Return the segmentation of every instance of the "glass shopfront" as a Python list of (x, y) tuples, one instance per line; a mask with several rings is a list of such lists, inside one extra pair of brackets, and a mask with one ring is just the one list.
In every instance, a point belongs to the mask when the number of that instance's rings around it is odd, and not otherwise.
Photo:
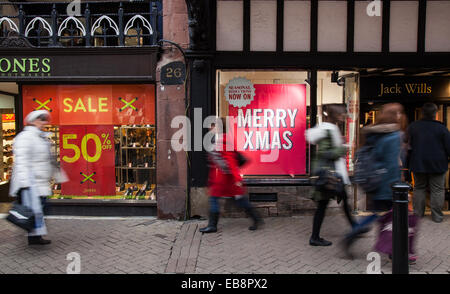
[(53, 184), (53, 199), (117, 199), (140, 200), (156, 200), (156, 136), (155, 113), (155, 86), (151, 84), (113, 84), (91, 85), (24, 85), (22, 91), (23, 118), (33, 110), (46, 109), (52, 114), (51, 124), (47, 128), (53, 144), (53, 152), (59, 164), (69, 177), (69, 181), (62, 184)]
[[(406, 122), (402, 127), (405, 132), (407, 127), (412, 122), (422, 119), (421, 109), (424, 103), (429, 102), (435, 103), (438, 107), (436, 119), (441, 122), (450, 130), (450, 79), (445, 77), (426, 77), (373, 77), (361, 78), (361, 93), (360, 128), (369, 125), (374, 124), (379, 114), (380, 109), (383, 104), (394, 102), (402, 104), (404, 108), (406, 117)], [(449, 181), (450, 177), (450, 173), (447, 171), (446, 182), (446, 193), (447, 209), (450, 209), (450, 186)], [(404, 167), (404, 179), (414, 186), (414, 174)], [(413, 193), (410, 191), (410, 207), (412, 207), (412, 201)]]
[[(249, 178), (286, 176), (295, 178), (307, 176), (310, 172), (310, 147), (306, 141), (304, 134), (306, 129), (310, 127), (311, 106), (310, 101), (310, 88), (307, 71), (242, 70), (238, 71), (228, 70), (218, 70), (216, 78), (218, 82), (216, 88), (216, 114), (220, 117), (231, 117), (235, 124), (233, 130), (235, 145), (241, 151), (250, 159), (250, 163), (243, 170), (243, 174)], [(318, 75), (317, 91), (318, 121), (322, 120), (322, 104), (345, 103), (348, 109), (348, 118), (346, 124), (342, 126), (342, 133), (346, 138), (346, 142), (351, 146), (347, 158), (350, 170), (353, 155), (356, 147), (356, 134), (358, 123), (359, 106), (358, 77), (354, 72), (336, 72), (345, 79), (345, 88), (343, 82), (339, 84), (332, 80), (333, 72), (327, 71), (320, 71)]]

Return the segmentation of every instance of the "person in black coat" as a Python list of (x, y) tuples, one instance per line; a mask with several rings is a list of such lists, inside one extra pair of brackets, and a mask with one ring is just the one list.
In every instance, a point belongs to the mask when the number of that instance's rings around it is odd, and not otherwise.
[(450, 154), (450, 133), (446, 127), (440, 122), (436, 120), (436, 116), (438, 108), (434, 103), (426, 103), (422, 108), (423, 119), (412, 123), (409, 127), (408, 131), (408, 135), (411, 151), (409, 164), (410, 168), (414, 175), (415, 184), (413, 205), (415, 214), (422, 217), (424, 214), (425, 208), (426, 190), (429, 186), (430, 194), (430, 203), (432, 214), (432, 221), (440, 223), (443, 219), (443, 215), (442, 211), (445, 199), (445, 176), (448, 169), (448, 161)]

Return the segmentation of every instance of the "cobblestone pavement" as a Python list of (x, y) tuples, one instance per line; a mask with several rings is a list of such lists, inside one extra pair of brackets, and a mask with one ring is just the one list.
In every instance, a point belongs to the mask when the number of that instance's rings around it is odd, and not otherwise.
[[(206, 221), (193, 220), (184, 222), (159, 220), (150, 218), (92, 219), (48, 219), (49, 237), (53, 241), (50, 246), (28, 246), (23, 231), (13, 226), (3, 219), (0, 220), (0, 273), (66, 273), (66, 269), (70, 261), (66, 260), (67, 254), (75, 251), (81, 255), (81, 273), (119, 274), (124, 273), (243, 273), (274, 273), (279, 274), (328, 273), (365, 273), (369, 263), (367, 256), (372, 250), (375, 238), (375, 231), (370, 232), (358, 240), (353, 250), (355, 256), (353, 260), (345, 258), (338, 243), (348, 227), (343, 216), (331, 215), (325, 218), (321, 235), (335, 243), (330, 247), (312, 247), (307, 244), (311, 230), (312, 216), (266, 218), (264, 227), (260, 230), (252, 231), (247, 230), (250, 220), (230, 218), (220, 220), (218, 233), (201, 235), (197, 229), (205, 225)], [(450, 218), (446, 216), (445, 221), (439, 224), (433, 223), (428, 215), (420, 224), (420, 232), (417, 241), (418, 262), (410, 267), (410, 273), (450, 273)], [(390, 273), (392, 263), (382, 254), (381, 261), (381, 269), (383, 273)]]

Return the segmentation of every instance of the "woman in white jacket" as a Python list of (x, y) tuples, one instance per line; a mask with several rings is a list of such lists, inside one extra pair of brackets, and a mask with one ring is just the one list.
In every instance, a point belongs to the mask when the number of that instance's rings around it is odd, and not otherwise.
[[(317, 150), (316, 157), (313, 162), (312, 167), (313, 173), (321, 168), (325, 168), (333, 170), (341, 177), (344, 185), (349, 185), (350, 181), (347, 173), (346, 162), (344, 157), (347, 151), (347, 147), (344, 144), (341, 133), (337, 124), (345, 121), (346, 110), (342, 105), (330, 104), (324, 107), (324, 122), (306, 131), (305, 135), (309, 143), (317, 146)], [(342, 200), (343, 204), (343, 208), (347, 219), (352, 227), (356, 226), (356, 221), (352, 217), (347, 200), (347, 195), (345, 188), (340, 194), (332, 194), (319, 191), (314, 191), (311, 198), (317, 202), (317, 208), (314, 217), (312, 234), (310, 240), (310, 246), (331, 246), (331, 242), (320, 237), (320, 231), (323, 220), (325, 216), (325, 212), (330, 199), (337, 198), (338, 203)]]
[(47, 234), (47, 231), (43, 215), (43, 204), (47, 196), (51, 195), (50, 181), (53, 177), (56, 182), (61, 182), (68, 181), (63, 171), (58, 168), (56, 160), (51, 151), (51, 143), (49, 139), (49, 134), (43, 131), (44, 126), (48, 124), (50, 119), (50, 113), (45, 110), (39, 110), (29, 113), (25, 119), (26, 126), (23, 131), (18, 134), (15, 139), (13, 145), (14, 162), (10, 185), (10, 195), (14, 197), (19, 196), (24, 205), (31, 208), (35, 214), (36, 220), (35, 229), (28, 234), (28, 241), (29, 245), (37, 244), (42, 245), (49, 244), (50, 240), (43, 239), (42, 236)]

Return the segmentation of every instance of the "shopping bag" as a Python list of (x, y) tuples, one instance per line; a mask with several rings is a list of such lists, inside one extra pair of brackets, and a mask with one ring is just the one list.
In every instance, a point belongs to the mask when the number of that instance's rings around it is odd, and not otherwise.
[[(392, 210), (386, 214), (378, 219), (378, 221), (380, 224), (379, 228), (377, 241), (375, 246), (375, 250), (381, 253), (392, 255), (392, 230), (393, 226), (392, 221), (393, 215)], [(408, 216), (408, 221), (409, 231), (408, 235), (409, 241), (409, 254), (415, 254), (415, 242), (414, 242), (418, 227), (418, 217), (411, 212)]]
[(9, 213), (7, 217), (7, 220), (13, 224), (29, 232), (33, 230), (35, 227), (35, 216), (33, 211), (28, 207), (17, 202), (15, 202)]

